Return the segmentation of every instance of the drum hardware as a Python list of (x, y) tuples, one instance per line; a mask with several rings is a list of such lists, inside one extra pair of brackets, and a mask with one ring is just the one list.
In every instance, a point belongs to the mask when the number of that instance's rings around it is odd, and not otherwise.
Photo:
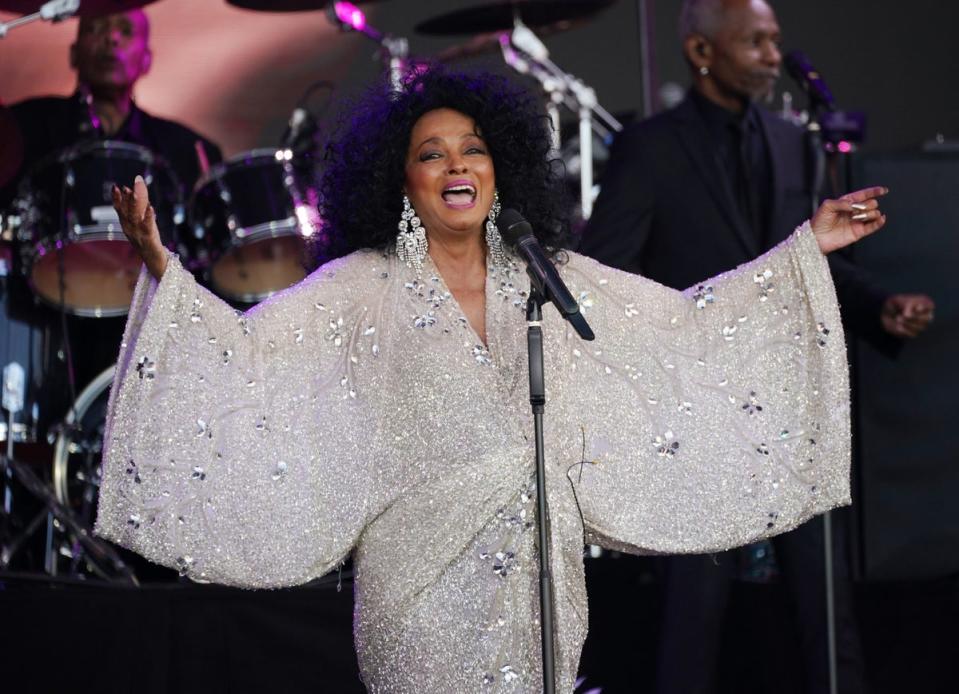
[[(14, 436), (8, 436), (5, 454), (0, 457), (3, 481), (3, 513), (0, 522), (0, 569), (6, 569), (31, 536), (46, 522), (45, 555), (45, 569), (52, 575), (56, 575), (56, 562), (53, 545), (54, 530), (61, 527), (73, 536), (77, 556), (93, 573), (107, 580), (115, 580), (111, 572), (117, 576), (119, 580), (137, 585), (137, 580), (118, 554), (109, 544), (93, 536), (88, 526), (81, 522), (72, 511), (62, 504), (51, 489), (25, 464), (14, 457)], [(12, 361), (3, 369), (2, 406), (6, 411), (8, 431), (12, 429), (15, 415), (23, 408), (25, 401), (25, 371), (21, 364)], [(43, 508), (17, 532), (14, 526), (13, 484), (15, 480), (33, 497), (42, 503)]]
[(327, 6), (326, 14), (330, 22), (345, 32), (355, 31), (365, 36), (380, 46), (380, 55), (389, 71), (390, 81), (394, 91), (401, 91), (410, 69), (408, 62), (409, 54), (409, 44), (407, 39), (403, 37), (397, 37), (386, 34), (369, 25), (363, 12), (353, 4), (348, 2), (335, 2)]
[[(81, 0), (53, 0), (45, 3), (37, 10), (37, 0), (0, 0), (0, 10), (27, 15), (8, 23), (6, 28), (10, 28), (38, 20), (58, 22), (73, 16), (86, 17), (93, 17), (122, 12), (138, 8), (150, 4), (156, 0)], [(5, 32), (0, 23), (0, 39)]]
[(95, 109), (94, 102), (94, 98), (89, 86), (82, 82), (78, 85), (77, 96), (87, 116), (86, 120), (79, 125), (79, 131), (85, 137), (98, 139), (103, 138), (105, 134), (103, 129), (102, 122)]
[(321, 113), (327, 110), (332, 102), (332, 95), (335, 91), (335, 86), (333, 82), (326, 80), (318, 80), (307, 87), (297, 102), (292, 112), (285, 130), (280, 139), (279, 149), (292, 151), (292, 160), (315, 156), (317, 148), (317, 135), (320, 129), (317, 118), (309, 104), (314, 94), (322, 90), (327, 91), (330, 97), (320, 109)]
[(614, 4), (616, 0), (503, 0), (467, 8), (453, 10), (419, 24), (414, 28), (417, 33), (440, 36), (469, 35), (510, 31), (517, 21), (535, 29), (549, 32), (568, 29), (575, 24), (587, 21), (603, 10)]
[(36, 6), (33, 2), (26, 3), (18, 2), (6, 2), (0, 3), (0, 9), (28, 12), (23, 16), (5, 23), (0, 22), (0, 38), (4, 38), (10, 29), (31, 23), (38, 20), (43, 20), (53, 22), (58, 22), (73, 16), (80, 7), (80, 0), (52, 0), (45, 3), (37, 10), (33, 11)]
[(581, 215), (583, 220), (589, 219), (596, 192), (594, 184), (593, 131), (606, 143), (610, 143), (614, 135), (622, 130), (622, 124), (599, 104), (594, 90), (578, 78), (564, 71), (550, 59), (548, 49), (534, 30), (551, 33), (568, 29), (589, 19), (613, 4), (615, 0), (512, 0), (508, 2), (494, 2), (471, 8), (455, 10), (417, 25), (416, 32), (433, 35), (480, 34), (467, 44), (450, 49), (440, 56), (444, 59), (456, 59), (485, 51), (496, 41), (507, 65), (518, 73), (531, 76), (540, 82), (546, 97), (546, 108), (553, 125), (553, 156), (570, 162), (572, 155), (568, 147), (564, 152), (560, 136), (560, 106), (565, 107), (577, 116), (579, 122), (578, 153), (575, 162), (579, 177)]
[(539, 81), (548, 98), (547, 109), (553, 122), (554, 143), (555, 155), (559, 155), (561, 145), (560, 140), (559, 106), (564, 106), (579, 117), (579, 157), (581, 214), (584, 221), (591, 215), (594, 192), (592, 132), (596, 132), (605, 141), (611, 141), (614, 134), (620, 132), (623, 126), (617, 119), (599, 104), (594, 90), (579, 79), (563, 70), (550, 59), (548, 49), (533, 31), (517, 19), (511, 32), (500, 34), (500, 44), (504, 61), (518, 73), (530, 75)]
[[(22, 217), (15, 211), (0, 211), (0, 242), (5, 243), (13, 242), (16, 238), (17, 231), (21, 225)], [(5, 270), (2, 274), (5, 275), (9, 273), (9, 259), (4, 258)]]

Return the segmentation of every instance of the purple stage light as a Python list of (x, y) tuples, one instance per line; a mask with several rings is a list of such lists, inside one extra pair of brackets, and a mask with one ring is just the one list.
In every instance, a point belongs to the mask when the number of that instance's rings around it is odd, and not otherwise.
[(334, 7), (337, 18), (342, 22), (357, 31), (362, 31), (366, 26), (366, 18), (362, 11), (350, 2), (335, 2)]

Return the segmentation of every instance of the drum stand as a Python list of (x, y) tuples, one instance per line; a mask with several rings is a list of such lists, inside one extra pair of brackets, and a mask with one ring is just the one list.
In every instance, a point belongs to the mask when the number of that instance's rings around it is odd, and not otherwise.
[(409, 44), (406, 38), (385, 34), (367, 23), (365, 15), (358, 7), (348, 2), (334, 2), (327, 6), (327, 19), (342, 31), (346, 32), (355, 31), (365, 36), (379, 45), (381, 50), (380, 56), (384, 61), (389, 72), (391, 85), (394, 92), (401, 92), (408, 75), (409, 65)]
[(593, 169), (592, 132), (608, 141), (623, 128), (622, 124), (599, 104), (594, 90), (579, 79), (563, 70), (550, 60), (548, 49), (534, 32), (516, 17), (512, 32), (500, 34), (500, 45), (505, 63), (517, 72), (530, 75), (539, 81), (548, 97), (547, 110), (553, 123), (554, 157), (559, 151), (559, 106), (563, 105), (579, 117), (580, 182), (581, 214), (586, 221), (591, 215), (593, 199)]
[[(45, 571), (51, 575), (56, 575), (56, 560), (53, 544), (54, 527), (62, 527), (75, 538), (74, 551), (75, 563), (80, 555), (92, 572), (105, 580), (139, 585), (135, 576), (116, 551), (108, 543), (93, 536), (88, 527), (81, 522), (69, 508), (60, 503), (53, 491), (25, 464), (15, 459), (13, 430), (16, 413), (23, 409), (25, 369), (19, 364), (13, 361), (3, 369), (2, 407), (8, 412), (6, 453), (0, 456), (0, 471), (3, 481), (3, 510), (0, 519), (0, 571), (6, 570), (17, 553), (37, 530), (43, 521), (47, 520), (45, 546)], [(26, 491), (43, 504), (43, 508), (18, 533), (13, 527), (13, 481), (18, 482)]]
[(54, 22), (58, 22), (73, 16), (80, 7), (80, 0), (52, 0), (43, 4), (38, 11), (7, 22), (0, 22), (0, 39), (4, 38), (9, 30), (38, 20), (44, 20)]

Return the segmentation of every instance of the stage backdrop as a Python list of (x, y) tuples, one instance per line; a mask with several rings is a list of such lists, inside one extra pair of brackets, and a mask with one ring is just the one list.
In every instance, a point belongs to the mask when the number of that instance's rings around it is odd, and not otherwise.
[(857, 165), (856, 185), (886, 184), (892, 192), (882, 204), (890, 220), (886, 229), (856, 246), (856, 260), (896, 291), (928, 293), (936, 300), (935, 322), (924, 336), (906, 344), (897, 358), (890, 359), (863, 343), (856, 344), (853, 392), (857, 397), (859, 433), (856, 515), (859, 521), (858, 559), (865, 578), (876, 580), (909, 580), (938, 579), (959, 575), (959, 441), (956, 424), (956, 399), (959, 388), (959, 295), (955, 292), (959, 242), (959, 154), (872, 155), (862, 158)]
[[(299, 95), (315, 79), (336, 81), (343, 93), (354, 92), (377, 77), (380, 65), (372, 56), (376, 47), (361, 36), (339, 34), (320, 12), (281, 14), (240, 11), (220, 0), (160, 0), (146, 9), (153, 23), (154, 69), (138, 86), (137, 100), (147, 110), (186, 122), (219, 142), (227, 154), (276, 142)], [(849, 0), (808, 0), (801, 2), (774, 2), (784, 32), (785, 48), (803, 48), (828, 81), (843, 108), (867, 110), (870, 118), (869, 148), (887, 150), (913, 146), (940, 133), (959, 138), (959, 90), (952, 89), (953, 31), (959, 23), (959, 4), (948, 0), (876, 0), (866, 3)], [(600, 102), (613, 112), (643, 112), (640, 79), (638, 0), (620, 0), (595, 19), (544, 39), (556, 63), (595, 88)], [(0, 41), (0, 99), (7, 104), (29, 96), (70, 93), (75, 80), (67, 64), (67, 49), (76, 31), (76, 19), (58, 25), (38, 24), (17, 29)], [(483, 4), (484, 0), (392, 0), (363, 4), (370, 23), (385, 32), (410, 38), (411, 53), (427, 56), (466, 43), (470, 37), (439, 39), (415, 34), (415, 25), (451, 10)], [(664, 83), (686, 86), (688, 76), (679, 52), (676, 25), (680, 0), (646, 0), (653, 43), (655, 90)], [(502, 67), (496, 51), (468, 60)], [(784, 76), (779, 87), (797, 93), (791, 81)]]

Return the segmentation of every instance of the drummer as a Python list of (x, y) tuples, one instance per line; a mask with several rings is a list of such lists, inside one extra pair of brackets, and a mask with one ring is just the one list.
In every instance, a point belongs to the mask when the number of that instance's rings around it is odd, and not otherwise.
[(148, 17), (142, 9), (136, 9), (104, 16), (79, 18), (77, 37), (69, 52), (70, 66), (77, 71), (77, 89), (70, 97), (44, 97), (25, 100), (10, 107), (22, 132), (23, 158), (18, 175), (0, 189), (0, 206), (6, 206), (14, 195), (19, 178), (36, 162), (51, 153), (89, 140), (108, 139), (141, 145), (166, 159), (180, 181), (185, 199), (201, 172), (201, 160), (213, 165), (222, 159), (220, 150), (214, 143), (181, 124), (151, 115), (138, 107), (133, 98), (135, 85), (150, 69), (153, 57), (149, 44), (150, 27)]

